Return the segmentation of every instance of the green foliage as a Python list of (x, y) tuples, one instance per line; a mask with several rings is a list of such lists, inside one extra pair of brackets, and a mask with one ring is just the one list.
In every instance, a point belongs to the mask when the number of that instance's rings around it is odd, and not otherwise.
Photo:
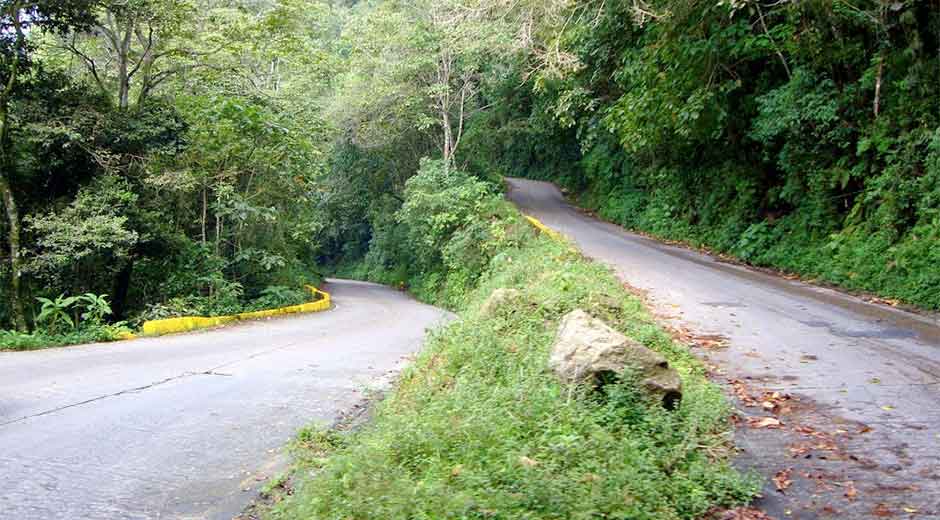
[(80, 190), (73, 201), (60, 210), (28, 217), (25, 222), (30, 232), (35, 236), (34, 252), (26, 269), (49, 282), (57, 282), (63, 276), (75, 276), (84, 271), (98, 267), (107, 267), (128, 256), (130, 250), (138, 241), (140, 234), (129, 228), (127, 211), (136, 204), (138, 196), (130, 190), (126, 182), (115, 176), (103, 176)]
[(139, 326), (145, 321), (190, 316), (216, 316), (236, 314), (246, 312), (271, 309), (301, 304), (310, 301), (310, 293), (300, 288), (290, 288), (282, 286), (269, 286), (264, 288), (257, 297), (250, 299), (245, 298), (240, 284), (227, 282), (220, 278), (213, 287), (212, 294), (208, 296), (194, 295), (170, 298), (162, 302), (149, 304), (134, 320), (134, 324)]
[(116, 323), (106, 325), (96, 324), (84, 326), (58, 333), (54, 333), (43, 330), (37, 330), (31, 333), (23, 333), (7, 330), (0, 330), (0, 351), (7, 350), (15, 351), (32, 350), (54, 347), (92, 343), (116, 341), (121, 339), (132, 331), (123, 323)]
[(97, 295), (93, 293), (87, 293), (78, 297), (78, 305), (85, 310), (81, 315), (81, 319), (86, 322), (90, 322), (97, 325), (102, 323), (105, 317), (111, 315), (113, 311), (107, 299), (107, 295)]
[[(610, 220), (651, 234), (734, 255), (750, 263), (775, 267), (940, 310), (936, 289), (940, 272), (927, 264), (936, 254), (930, 239), (937, 221), (936, 143), (940, 117), (940, 13), (921, 2), (789, 2), (770, 5), (741, 2), (684, 2), (665, 0), (638, 5), (625, 2), (580, 2), (560, 9), (571, 22), (559, 27), (556, 17), (547, 17), (532, 33), (536, 39), (507, 73), (494, 74), (487, 93), (494, 108), (488, 116), (471, 119), (469, 148), (463, 151), (473, 165), (515, 175), (553, 180), (576, 192), (581, 202)], [(512, 137), (498, 146), (483, 137), (502, 134)], [(549, 65), (562, 57), (575, 63), (565, 70)], [(578, 154), (538, 153), (550, 146), (552, 150), (579, 149)], [(559, 46), (548, 58), (543, 49), (549, 45)], [(532, 78), (521, 90), (519, 77)]]
[(41, 304), (40, 310), (35, 319), (37, 329), (31, 333), (6, 330), (0, 330), (0, 350), (29, 350), (59, 346), (119, 340), (131, 332), (124, 322), (105, 324), (103, 320), (112, 313), (111, 308), (106, 295), (87, 294), (77, 296), (68, 296), (61, 294), (54, 298), (37, 297), (37, 301)]
[(80, 297), (74, 296), (67, 297), (63, 294), (60, 295), (54, 299), (39, 297), (37, 299), (41, 304), (40, 312), (36, 317), (36, 322), (48, 330), (53, 333), (59, 332), (65, 324), (70, 328), (75, 328), (76, 324), (70, 315), (71, 308), (78, 301)]
[[(326, 73), (334, 64), (335, 25), (346, 9), (332, 9), (327, 2), (288, 0), (266, 3), (237, 2), (198, 6), (188, 0), (138, 0), (97, 3), (94, 11), (81, 11), (88, 2), (40, 2), (21, 6), (62, 17), (58, 20), (31, 16), (27, 25), (49, 25), (55, 32), (31, 31), (28, 37), (32, 61), (13, 93), (8, 128), (12, 153), (8, 175), (21, 213), (22, 286), (43, 296), (55, 294), (111, 293), (112, 319), (124, 319), (143, 311), (148, 305), (196, 298), (198, 311), (221, 313), (264, 305), (263, 301), (253, 303), (267, 286), (297, 287), (319, 280), (315, 265), (322, 250), (318, 233), (329, 220), (314, 204), (330, 141), (330, 130), (320, 115), (322, 104), (311, 99), (314, 83), (324, 94)], [(114, 32), (132, 35), (125, 51), (116, 52)], [(11, 323), (9, 297), (0, 301), (0, 321)], [(7, 265), (0, 272), (5, 287), (12, 276)], [(267, 297), (269, 303), (299, 300), (297, 293), (289, 299)], [(0, 236), (7, 237), (8, 221), (0, 222)]]
[[(719, 389), (707, 382), (701, 364), (657, 326), (635, 297), (627, 293), (609, 270), (586, 260), (562, 244), (539, 238), (524, 223), (515, 242), (504, 242), (497, 232), (483, 239), (482, 249), (494, 248), (480, 276), (466, 286), (457, 321), (435, 332), (413, 366), (406, 370), (393, 394), (377, 407), (373, 423), (340, 443), (320, 442), (304, 432), (299, 456), (303, 475), (295, 493), (268, 515), (273, 519), (316, 518), (574, 518), (593, 516), (656, 519), (700, 519), (711, 507), (736, 505), (750, 499), (758, 488), (729, 467), (726, 431), (729, 409)], [(562, 387), (544, 367), (560, 316), (582, 307), (632, 337), (663, 353), (683, 376), (685, 397), (678, 411), (668, 412), (642, 398), (627, 376), (600, 394)], [(516, 288), (522, 296), (485, 315), (479, 309), (494, 288)], [(490, 221), (510, 234), (516, 228), (518, 215), (511, 211)], [(458, 267), (450, 266), (434, 272), (447, 280)], [(443, 173), (423, 171), (417, 175), (440, 178)], [(452, 183), (438, 186), (440, 193), (454, 189)], [(445, 293), (432, 301), (452, 303)], [(450, 233), (454, 242), (466, 226)], [(424, 226), (439, 222), (432, 213)], [(426, 189), (419, 179), (409, 187)], [(424, 192), (418, 201), (434, 195)]]
[[(420, 298), (440, 302), (453, 307), (460, 305), (493, 256), (502, 249), (520, 241), (529, 230), (491, 185), (454, 168), (448, 168), (442, 160), (422, 160), (420, 170), (406, 182), (403, 203), (390, 219), (380, 222), (372, 238), (360, 275), (392, 285), (408, 285)], [(513, 226), (506, 226), (506, 222), (513, 222)]]
[(263, 310), (302, 304), (310, 300), (310, 293), (299, 287), (291, 288), (283, 286), (267, 286), (261, 291), (260, 295), (249, 303), (246, 310)]

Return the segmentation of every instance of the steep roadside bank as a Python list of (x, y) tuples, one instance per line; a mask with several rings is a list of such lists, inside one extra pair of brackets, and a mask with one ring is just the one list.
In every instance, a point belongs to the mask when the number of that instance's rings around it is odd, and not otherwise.
[[(654, 520), (702, 518), (723, 508), (745, 504), (756, 490), (755, 484), (730, 469), (729, 406), (718, 388), (706, 380), (704, 366), (654, 322), (638, 298), (629, 293), (604, 266), (587, 260), (570, 246), (536, 234), (528, 222), (500, 201), (494, 214), (477, 213), (457, 221), (470, 223), (447, 234), (444, 247), (478, 222), (485, 222), (490, 230), (473, 244), (487, 253), (482, 274), (459, 299), (458, 319), (431, 335), (428, 344), (388, 398), (376, 406), (373, 421), (348, 437), (328, 431), (304, 431), (299, 439), (298, 469), (292, 493), (266, 514), (271, 519), (332, 518), (575, 518), (590, 515)], [(670, 412), (641, 398), (631, 382), (617, 382), (600, 395), (561, 384), (547, 369), (548, 355), (562, 315), (581, 308), (646, 346), (661, 352), (682, 375), (684, 396), (678, 410)], [(453, 279), (468, 280), (463, 271), (448, 267), (436, 272), (450, 288)], [(514, 289), (513, 296), (497, 306), (485, 304), (496, 289)], [(433, 223), (438, 215), (429, 212), (421, 217)], [(453, 211), (451, 204), (437, 211)]]

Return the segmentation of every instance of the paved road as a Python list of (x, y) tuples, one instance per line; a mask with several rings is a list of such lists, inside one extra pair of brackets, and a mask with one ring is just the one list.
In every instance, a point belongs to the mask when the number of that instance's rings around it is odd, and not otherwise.
[[(669, 325), (728, 342), (727, 348), (700, 352), (723, 371), (719, 381), (737, 380), (749, 393), (778, 390), (798, 398), (783, 404), (792, 411), (782, 415), (784, 429), (737, 428), (737, 441), (742, 450), (741, 465), (759, 470), (766, 478), (789, 468), (792, 485), (781, 494), (768, 483), (762, 505), (776, 518), (880, 518), (892, 516), (940, 519), (940, 330), (937, 320), (867, 303), (844, 294), (725, 263), (699, 253), (653, 241), (587, 216), (566, 204), (561, 193), (550, 183), (511, 179), (509, 197), (526, 212), (575, 240), (587, 255), (609, 264), (627, 283), (646, 292), (655, 311)], [(746, 415), (760, 415), (760, 410), (741, 406)]]
[(329, 312), (240, 324), (210, 331), (126, 342), (19, 353), (0, 353), (0, 516), (3, 520), (232, 518), (255, 496), (253, 492), (282, 460), (277, 451), (303, 426), (317, 421), (328, 423), (359, 400), (369, 382), (395, 368), (399, 361), (420, 347), (426, 329), (444, 319), (443, 311), (420, 303), (397, 291), (371, 284), (331, 280), (327, 288), (334, 296), (335, 308)]

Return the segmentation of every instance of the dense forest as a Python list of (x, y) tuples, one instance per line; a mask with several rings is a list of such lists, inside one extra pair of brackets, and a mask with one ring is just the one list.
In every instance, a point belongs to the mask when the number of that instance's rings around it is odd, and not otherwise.
[[(0, 111), (0, 194), (3, 202), (0, 325), (13, 330), (80, 335), (55, 342), (108, 338), (117, 322), (193, 314), (211, 315), (295, 303), (306, 298), (300, 287), (331, 271), (408, 286), (426, 298), (456, 304), (489, 261), (483, 238), (495, 232), (479, 215), (505, 211), (490, 201), (505, 174), (555, 180), (583, 204), (630, 228), (710, 248), (758, 265), (768, 265), (932, 308), (940, 308), (940, 123), (940, 7), (936, 1), (837, 0), (797, 2), (722, 1), (486, 0), (355, 1), (301, 0), (3, 0)], [(460, 227), (462, 240), (444, 241)]]

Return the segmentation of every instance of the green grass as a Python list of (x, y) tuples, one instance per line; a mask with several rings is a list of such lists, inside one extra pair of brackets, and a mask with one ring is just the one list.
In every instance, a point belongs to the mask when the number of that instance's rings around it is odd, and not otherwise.
[[(294, 446), (300, 469), (295, 476), (294, 493), (267, 513), (269, 519), (520, 519), (622, 518), (667, 520), (700, 518), (713, 507), (746, 503), (758, 490), (755, 480), (731, 470), (729, 407), (720, 390), (706, 379), (701, 363), (655, 324), (639, 300), (627, 292), (608, 269), (587, 260), (566, 246), (538, 237), (497, 253), (459, 311), (457, 321), (432, 333), (417, 361), (404, 372), (395, 390), (376, 407), (374, 421), (340, 441), (325, 432), (304, 431)], [(628, 381), (612, 386), (602, 395), (560, 385), (545, 367), (559, 318), (576, 307), (584, 309), (646, 345), (664, 354), (683, 376), (684, 398), (678, 411), (668, 412), (647, 402)], [(497, 287), (517, 288), (523, 296), (489, 316), (480, 315), (479, 305)]]
[(22, 351), (82, 344), (114, 341), (120, 339), (122, 334), (130, 330), (123, 326), (95, 325), (89, 325), (61, 333), (50, 333), (40, 330), (29, 333), (23, 333), (7, 330), (0, 330), (0, 351)]

